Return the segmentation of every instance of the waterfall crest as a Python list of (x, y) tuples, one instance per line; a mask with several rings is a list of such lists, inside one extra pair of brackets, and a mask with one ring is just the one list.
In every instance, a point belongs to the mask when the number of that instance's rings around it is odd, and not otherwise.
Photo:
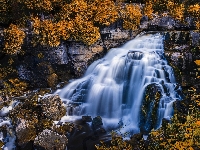
[[(155, 87), (160, 94), (158, 105), (156, 109), (157, 118), (156, 125), (152, 126), (155, 128), (159, 127), (163, 118), (169, 118), (173, 115), (172, 103), (177, 99), (181, 99), (179, 94), (177, 92), (177, 84), (176, 84), (172, 68), (168, 65), (164, 56), (163, 43), (163, 37), (159, 34), (152, 34), (148, 35), (144, 35), (128, 42), (123, 47), (111, 49), (107, 55), (103, 58), (94, 62), (94, 63), (90, 65), (85, 74), (81, 79), (75, 80), (62, 89), (56, 92), (67, 105), (68, 116), (76, 116), (89, 115), (93, 117), (98, 116), (104, 117), (104, 123), (109, 122), (115, 124), (121, 122), (127, 127), (129, 131), (133, 131), (134, 133), (139, 132), (141, 128), (140, 126), (147, 126), (149, 122), (149, 118), (152, 112), (147, 113), (143, 119), (144, 123), (141, 124), (141, 116), (140, 116), (144, 102), (146, 90), (151, 85)], [(148, 103), (148, 107), (152, 107), (152, 102)]]

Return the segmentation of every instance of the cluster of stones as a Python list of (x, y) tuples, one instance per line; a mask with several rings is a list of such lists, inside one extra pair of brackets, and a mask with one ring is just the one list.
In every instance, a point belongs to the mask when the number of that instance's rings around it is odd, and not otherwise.
[(67, 113), (63, 105), (61, 100), (58, 95), (48, 95), (41, 98), (42, 99), (38, 98), (38, 93), (33, 93), (28, 96), (20, 99), (20, 102), (9, 112), (9, 116), (12, 122), (16, 136), (16, 142), (18, 147), (22, 149), (26, 149), (31, 145), (31, 147), (39, 147), (44, 149), (53, 150), (55, 149), (64, 150), (68, 141), (66, 134), (71, 131), (72, 125), (68, 123), (60, 123), (60, 126), (55, 125), (53, 121), (58, 121)]

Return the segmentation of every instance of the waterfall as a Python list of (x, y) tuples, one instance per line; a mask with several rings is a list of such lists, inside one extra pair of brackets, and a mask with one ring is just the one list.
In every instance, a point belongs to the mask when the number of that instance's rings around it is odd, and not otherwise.
[[(174, 78), (173, 69), (168, 65), (164, 56), (163, 43), (163, 36), (159, 34), (147, 34), (135, 38), (135, 39), (128, 42), (123, 46), (119, 48), (112, 48), (105, 57), (92, 63), (87, 70), (84, 76), (80, 79), (75, 80), (62, 89), (56, 91), (66, 105), (68, 114), (67, 116), (72, 118), (77, 116), (88, 115), (93, 117), (98, 116), (102, 116), (105, 125), (113, 127), (121, 122), (122, 122), (126, 129), (126, 131), (130, 131), (134, 133), (140, 132), (141, 126), (145, 126), (145, 131), (149, 131), (149, 121), (153, 111), (156, 110), (156, 121), (153, 126), (155, 128), (159, 127), (163, 118), (170, 118), (173, 114), (172, 104), (174, 100), (181, 99), (177, 91), (177, 85)], [(153, 95), (154, 97), (156, 93), (160, 93), (159, 102), (157, 107), (155, 106), (156, 102), (144, 100), (145, 98), (145, 92), (148, 96), (147, 89), (152, 89)], [(148, 111), (146, 116), (141, 117), (142, 108), (144, 104), (148, 105)]]

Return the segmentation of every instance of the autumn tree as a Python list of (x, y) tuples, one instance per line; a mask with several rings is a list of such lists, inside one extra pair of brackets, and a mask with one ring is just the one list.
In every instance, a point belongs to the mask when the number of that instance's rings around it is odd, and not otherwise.
[(139, 5), (131, 4), (127, 4), (123, 10), (121, 10), (121, 15), (123, 19), (123, 28), (127, 29), (136, 30), (138, 27), (140, 23), (140, 20), (142, 16), (142, 13)]
[(176, 19), (181, 21), (185, 20), (184, 19), (185, 5), (183, 4), (179, 4), (175, 3), (172, 1), (168, 1), (167, 5), (167, 9), (168, 9), (170, 15)]
[(8, 29), (5, 29), (4, 32), (4, 47), (3, 51), (8, 54), (13, 55), (19, 53), (21, 49), (21, 47), (23, 43), (23, 41), (25, 37), (25, 33), (15, 25), (11, 24)]
[(195, 5), (190, 5), (187, 9), (188, 14), (193, 17), (193, 18), (195, 21), (196, 26), (197, 30), (199, 30), (200, 32), (200, 20), (199, 22), (200, 14), (200, 4), (193, 4)]
[(118, 18), (119, 17), (118, 14), (115, 4), (112, 0), (96, 0), (90, 7), (91, 10), (94, 11), (94, 22), (100, 25), (106, 25), (106, 26), (110, 25), (110, 24), (115, 22)]
[(154, 17), (152, 16), (154, 11), (153, 8), (153, 6), (152, 1), (147, 1), (145, 4), (145, 6), (143, 10), (144, 11), (144, 15), (145, 15), (150, 19), (152, 19)]

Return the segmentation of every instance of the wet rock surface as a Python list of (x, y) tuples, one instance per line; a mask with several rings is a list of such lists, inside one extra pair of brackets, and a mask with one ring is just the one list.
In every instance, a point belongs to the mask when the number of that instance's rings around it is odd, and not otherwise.
[(58, 95), (51, 95), (46, 97), (45, 97), (42, 99), (41, 100), (42, 111), (46, 119), (47, 118), (53, 120), (58, 120), (63, 116), (66, 114), (66, 109), (62, 106), (62, 102)]
[(40, 133), (38, 135), (35, 139), (34, 142), (35, 148), (39, 150), (64, 150), (66, 147), (66, 145), (68, 141), (65, 135), (60, 135), (57, 133), (47, 129), (44, 130)]
[[(13, 124), (16, 135), (17, 141), (17, 145), (18, 149), (33, 149), (33, 141), (34, 141), (36, 137), (46, 138), (48, 137), (40, 137), (44, 134), (38, 135), (42, 132), (46, 129), (48, 129), (52, 127), (54, 122), (52, 121), (58, 121), (66, 114), (66, 110), (62, 104), (61, 100), (58, 95), (47, 95), (41, 98), (39, 98), (39, 93), (37, 92), (34, 92), (30, 93), (26, 96), (17, 98), (19, 101), (15, 107), (9, 112), (9, 116)], [(65, 146), (67, 141), (62, 138), (64, 135), (60, 137), (59, 137), (58, 133), (54, 134), (52, 129), (52, 136), (55, 136), (55, 141), (57, 138), (57, 143), (61, 142), (63, 144), (59, 145), (60, 147), (64, 144)], [(61, 140), (59, 142), (59, 139), (62, 139), (66, 142), (64, 142)], [(48, 146), (46, 145), (42, 145), (42, 147)], [(66, 132), (70, 132), (67, 129)], [(54, 143), (49, 143), (49, 145), (50, 145)]]
[(151, 84), (146, 87), (144, 96), (142, 104), (140, 119), (140, 130), (142, 134), (148, 135), (149, 132), (154, 128), (154, 129), (157, 128), (157, 120), (158, 122), (157, 114), (159, 106), (160, 99), (162, 96), (162, 91), (161, 87), (157, 84)]
[[(57, 84), (61, 82), (65, 82), (73, 78), (77, 78), (83, 75), (90, 64), (94, 61), (104, 56), (108, 50), (114, 47), (117, 47), (123, 44), (128, 40), (132, 39), (136, 36), (139, 31), (134, 31), (130, 32), (130, 31), (119, 28), (115, 30), (116, 26), (111, 27), (113, 26), (101, 29), (101, 38), (96, 42), (92, 45), (88, 46), (81, 42), (75, 41), (71, 39), (66, 41), (62, 41), (58, 47), (52, 47), (39, 45), (33, 46), (31, 43), (32, 36), (27, 29), (25, 29), (26, 35), (23, 46), (22, 45), (23, 52), (16, 55), (12, 57), (14, 61), (13, 67), (17, 70), (18, 74), (15, 75), (21, 80), (27, 82), (29, 87), (33, 89), (38, 88), (44, 88), (49, 87), (54, 88)], [(3, 64), (10, 59), (8, 55), (0, 52), (0, 62)], [(2, 44), (1, 42), (0, 46), (1, 48)]]

